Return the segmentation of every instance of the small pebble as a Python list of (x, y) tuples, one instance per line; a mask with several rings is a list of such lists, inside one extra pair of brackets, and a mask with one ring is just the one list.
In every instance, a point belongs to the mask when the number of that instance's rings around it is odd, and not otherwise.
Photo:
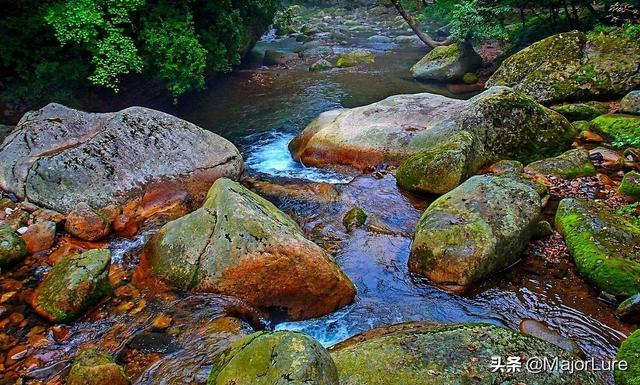
[(21, 235), (25, 234), (27, 232), (28, 228), (29, 227), (22, 227), (18, 229), (17, 228), (17, 233), (19, 233)]

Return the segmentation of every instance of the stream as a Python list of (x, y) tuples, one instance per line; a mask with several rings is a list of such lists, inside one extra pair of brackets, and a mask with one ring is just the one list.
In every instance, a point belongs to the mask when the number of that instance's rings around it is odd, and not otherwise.
[[(407, 265), (413, 228), (432, 197), (419, 197), (399, 191), (391, 174), (381, 177), (307, 168), (292, 159), (287, 148), (289, 141), (320, 113), (334, 108), (350, 108), (375, 102), (392, 95), (407, 93), (431, 92), (464, 99), (472, 95), (452, 95), (445, 85), (428, 85), (413, 80), (408, 69), (426, 53), (424, 47), (371, 44), (367, 34), (352, 36), (344, 45), (333, 47), (336, 52), (349, 48), (366, 48), (376, 52), (376, 64), (321, 72), (309, 72), (309, 62), (295, 63), (287, 67), (263, 67), (260, 63), (266, 49), (292, 53), (300, 44), (292, 38), (277, 39), (271, 31), (260, 41), (245, 64), (234, 72), (213, 81), (205, 91), (187, 96), (176, 105), (166, 104), (150, 106), (187, 120), (228, 139), (240, 149), (245, 160), (249, 185), (295, 218), (309, 237), (331, 252), (344, 271), (356, 285), (358, 295), (352, 305), (318, 319), (294, 322), (276, 317), (264, 322), (269, 329), (303, 331), (329, 346), (375, 327), (413, 320), (440, 322), (487, 322), (514, 329), (525, 319), (541, 320), (551, 329), (576, 341), (588, 356), (602, 359), (614, 357), (618, 346), (633, 327), (617, 320), (612, 305), (598, 299), (598, 294), (573, 272), (560, 276), (537, 257), (526, 258), (507, 272), (502, 272), (464, 296), (450, 294), (409, 273)], [(223, 348), (206, 339), (207, 324), (234, 305), (234, 300), (207, 294), (190, 295), (182, 294), (165, 298), (149, 298), (137, 313), (135, 300), (139, 293), (118, 293), (119, 302), (108, 305), (85, 321), (72, 326), (69, 343), (47, 347), (41, 354), (50, 364), (30, 373), (33, 378), (47, 378), (69, 366), (69, 352), (88, 341), (111, 341), (106, 346), (126, 362), (137, 362), (139, 369), (127, 366), (128, 371), (139, 374), (136, 384), (155, 384), (188, 383), (186, 376), (199, 383), (206, 379), (206, 356)], [(140, 234), (133, 240), (110, 241), (114, 266), (126, 276), (134, 269), (139, 251), (154, 230)], [(170, 314), (183, 332), (173, 341), (159, 334), (137, 338), (157, 313)], [(346, 210), (356, 205), (370, 213), (374, 225), (347, 233), (341, 221)], [(307, 199), (270, 195), (272, 185), (282, 185), (289, 189), (309, 192)], [(340, 197), (330, 203), (323, 202), (318, 185)], [(203, 368), (196, 374), (182, 367), (188, 362)], [(134, 350), (144, 352), (144, 357), (128, 356)], [(607, 382), (612, 383), (611, 373), (603, 373)], [(131, 298), (131, 305), (121, 298)]]

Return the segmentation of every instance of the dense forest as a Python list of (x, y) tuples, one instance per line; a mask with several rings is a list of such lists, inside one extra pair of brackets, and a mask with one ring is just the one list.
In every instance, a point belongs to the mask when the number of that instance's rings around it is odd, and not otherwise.
[[(12, 1), (5, 0), (0, 18), (0, 77), (0, 88), (3, 105), (21, 111), (52, 100), (79, 105), (74, 99), (79, 90), (104, 89), (117, 93), (133, 80), (131, 87), (140, 87), (135, 79), (145, 78), (168, 90), (175, 100), (188, 91), (204, 89), (207, 75), (228, 71), (240, 61), (272, 21), (276, 10), (280, 9), (280, 20), (286, 19), (288, 3), (275, 0), (194, 0), (178, 2), (172, 1), (134, 0), (126, 1), (104, 0)], [(638, 21), (637, 1), (622, 3), (611, 1), (555, 1), (445, 0), (431, 1), (404, 0), (393, 2), (407, 15), (409, 23), (418, 26), (422, 22), (428, 22), (434, 33), (476, 43), (494, 40), (520, 48), (551, 34), (573, 29), (602, 30), (626, 24), (625, 32), (636, 39), (640, 34), (637, 25), (630, 24)], [(378, 2), (327, 0), (302, 3), (313, 5), (357, 7)]]

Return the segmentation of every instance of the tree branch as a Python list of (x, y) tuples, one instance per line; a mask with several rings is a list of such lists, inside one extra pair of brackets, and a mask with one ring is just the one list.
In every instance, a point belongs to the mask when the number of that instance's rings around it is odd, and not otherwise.
[(451, 45), (453, 43), (453, 39), (449, 38), (444, 41), (437, 41), (427, 34), (423, 32), (416, 21), (412, 16), (408, 14), (401, 4), (399, 0), (390, 0), (395, 7), (410, 27), (419, 38), (423, 42), (429, 47), (434, 48), (441, 46)]

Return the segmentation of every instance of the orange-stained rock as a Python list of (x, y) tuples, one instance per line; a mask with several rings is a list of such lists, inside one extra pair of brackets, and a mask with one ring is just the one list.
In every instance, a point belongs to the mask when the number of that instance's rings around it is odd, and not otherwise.
[(96, 241), (105, 238), (110, 233), (110, 221), (106, 216), (93, 210), (87, 203), (81, 202), (74, 207), (72, 211), (68, 215), (65, 224), (65, 230), (70, 234), (80, 239), (88, 241)]
[(27, 251), (32, 254), (49, 249), (54, 245), (56, 233), (56, 223), (49, 221), (38, 222), (28, 227), (27, 231), (22, 236), (27, 248)]
[(137, 278), (150, 273), (184, 290), (190, 290), (219, 293), (235, 296), (260, 309), (284, 311), (293, 319), (305, 319), (327, 314), (352, 302), (355, 295), (355, 288), (330, 255), (317, 245), (305, 238), (297, 224), (268, 201), (235, 182), (222, 178), (215, 182), (203, 207), (188, 215), (165, 225), (147, 244), (143, 252)]

